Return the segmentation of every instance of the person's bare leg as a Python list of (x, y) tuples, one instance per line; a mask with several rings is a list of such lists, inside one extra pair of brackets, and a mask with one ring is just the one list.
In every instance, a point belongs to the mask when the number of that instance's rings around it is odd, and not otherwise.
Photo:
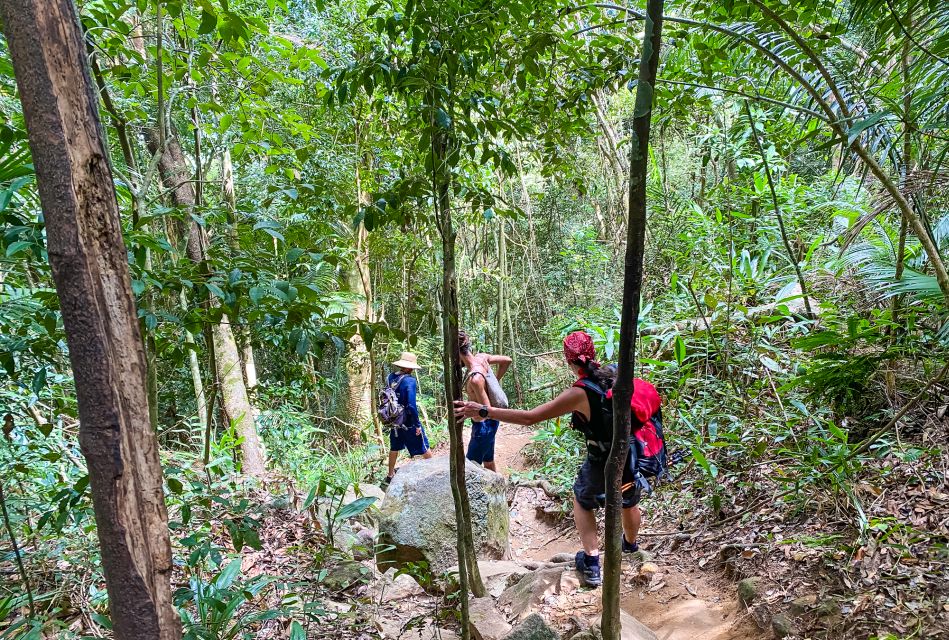
[(432, 451), (430, 449), (425, 451), (421, 456), (424, 459), (429, 459), (433, 457)]
[(640, 508), (638, 505), (631, 508), (622, 510), (622, 524), (626, 541), (632, 544), (636, 543), (642, 520)]
[(575, 525), (579, 533), (581, 544), (585, 553), (589, 556), (598, 556), (599, 554), (595, 512), (584, 509), (574, 497), (574, 515)]
[(485, 461), (483, 464), (484, 468), (485, 468), (492, 471), (497, 472), (497, 467), (494, 461)]
[(399, 451), (390, 451), (388, 458), (388, 470), (387, 477), (392, 478), (395, 472), (396, 464), (399, 455)]

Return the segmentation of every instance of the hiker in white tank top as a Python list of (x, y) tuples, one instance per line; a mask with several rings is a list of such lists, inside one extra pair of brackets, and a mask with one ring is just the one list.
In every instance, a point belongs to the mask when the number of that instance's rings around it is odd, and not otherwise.
[[(482, 419), (472, 418), (472, 430), (466, 457), (492, 471), (497, 471), (494, 459), (494, 448), (499, 422), (495, 420), (485, 419), (489, 408), (506, 408), (508, 403), (499, 379), (503, 377), (513, 360), (508, 356), (473, 352), (470, 338), (464, 331), (459, 331), (459, 351), (460, 359), (466, 370), (463, 387), (469, 400), (480, 404), (484, 408)], [(496, 376), (493, 367), (497, 367)]]

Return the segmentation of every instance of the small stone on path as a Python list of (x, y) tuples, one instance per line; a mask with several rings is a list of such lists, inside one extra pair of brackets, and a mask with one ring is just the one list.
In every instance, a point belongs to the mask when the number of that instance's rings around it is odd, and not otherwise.
[(650, 629), (633, 616), (625, 611), (621, 611), (621, 623), (622, 629), (621, 636), (622, 640), (658, 640), (656, 634)]
[(654, 555), (648, 551), (640, 550), (627, 555), (632, 561), (642, 563), (649, 563), (654, 561)]
[(800, 597), (793, 600), (790, 604), (790, 609), (793, 615), (801, 615), (812, 609), (816, 605), (817, 599), (817, 594), (811, 594), (809, 595)]
[(424, 595), (425, 591), (412, 576), (404, 573), (395, 577), (395, 570), (390, 568), (381, 578), (377, 587), (378, 592), (381, 593), (381, 602), (386, 603), (403, 600), (410, 597)]
[(567, 570), (565, 566), (543, 568), (526, 574), (515, 584), (504, 591), (499, 600), (499, 604), (511, 613), (518, 620), (522, 620), (539, 607), (543, 603), (546, 596), (560, 592), (562, 575)]
[(541, 616), (535, 613), (527, 616), (504, 640), (560, 640), (559, 634), (551, 628)]
[(741, 601), (746, 607), (756, 600), (759, 594), (759, 586), (760, 578), (756, 577), (750, 577), (742, 580), (738, 583), (738, 594)]
[(481, 598), (473, 598), (469, 600), (469, 623), (472, 639), (477, 640), (503, 640), (511, 631), (511, 627), (497, 609), (491, 596)]
[(771, 622), (772, 630), (777, 638), (784, 638), (795, 633), (795, 630), (793, 624), (789, 618), (782, 614), (780, 614), (773, 617)]

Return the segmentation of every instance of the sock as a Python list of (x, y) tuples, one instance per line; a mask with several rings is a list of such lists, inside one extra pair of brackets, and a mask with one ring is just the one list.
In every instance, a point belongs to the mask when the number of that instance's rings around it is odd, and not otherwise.
[(599, 555), (592, 556), (588, 555), (589, 554), (584, 553), (584, 561), (587, 566), (599, 566)]

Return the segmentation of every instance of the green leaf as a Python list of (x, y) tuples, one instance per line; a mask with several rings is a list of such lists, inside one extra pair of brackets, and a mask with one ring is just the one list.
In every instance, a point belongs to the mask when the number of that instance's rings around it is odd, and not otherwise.
[(717, 467), (708, 460), (702, 452), (701, 450), (696, 447), (692, 447), (691, 450), (694, 458), (697, 462), (706, 472), (712, 479), (716, 478), (718, 472)]
[(652, 85), (646, 82), (639, 82), (637, 88), (634, 114), (634, 118), (642, 117), (648, 114), (652, 109), (653, 91)]
[(28, 241), (19, 240), (11, 243), (6, 250), (6, 256), (9, 257), (28, 250), (32, 247), (32, 242)]
[(291, 628), (289, 636), (289, 640), (306, 640), (306, 633), (302, 625), (296, 621), (292, 621)]
[(222, 299), (226, 298), (225, 292), (217, 285), (213, 283), (209, 282), (206, 285), (207, 289), (214, 295)]
[(300, 510), (306, 510), (311, 506), (318, 496), (320, 492), (320, 486), (321, 485), (317, 484), (312, 487), (302, 505)]
[(848, 146), (853, 143), (856, 138), (860, 136), (861, 133), (881, 120), (889, 112), (885, 111), (882, 111), (871, 115), (855, 123), (847, 132), (847, 142)]
[(222, 590), (227, 589), (235, 580), (241, 569), (241, 559), (236, 559), (230, 563), (227, 567), (218, 574), (213, 581), (215, 587)]
[(205, 35), (211, 33), (217, 29), (217, 15), (205, 9), (202, 10), (201, 22), (198, 29), (198, 34)]
[(435, 122), (439, 128), (447, 130), (451, 128), (451, 119), (447, 113), (443, 109), (437, 108), (435, 114)]
[(45, 388), (47, 379), (47, 372), (45, 367), (37, 369), (33, 377), (31, 385), (31, 389), (36, 396), (39, 396), (41, 391)]
[(848, 439), (847, 433), (845, 432), (832, 422), (828, 422), (827, 425), (829, 431), (841, 442), (845, 444), (847, 443)]
[(774, 360), (766, 356), (762, 355), (758, 357), (762, 364), (769, 369), (777, 373), (784, 373), (784, 369)]
[(686, 346), (681, 336), (677, 334), (674, 346), (674, 352), (677, 364), (680, 366), (683, 364), (687, 354), (686, 350)]
[(92, 612), (91, 614), (91, 618), (96, 624), (105, 629), (110, 630), (113, 628), (110, 618), (100, 613)]
[(259, 305), (261, 300), (267, 295), (267, 291), (264, 287), (254, 286), (249, 289), (248, 295), (251, 301), (255, 305)]
[(176, 495), (180, 495), (183, 490), (183, 486), (179, 479), (173, 478), (168, 478), (167, 481), (168, 487), (171, 492)]
[(336, 512), (336, 519), (343, 520), (351, 518), (362, 513), (368, 509), (378, 499), (375, 497), (362, 497), (344, 506)]

